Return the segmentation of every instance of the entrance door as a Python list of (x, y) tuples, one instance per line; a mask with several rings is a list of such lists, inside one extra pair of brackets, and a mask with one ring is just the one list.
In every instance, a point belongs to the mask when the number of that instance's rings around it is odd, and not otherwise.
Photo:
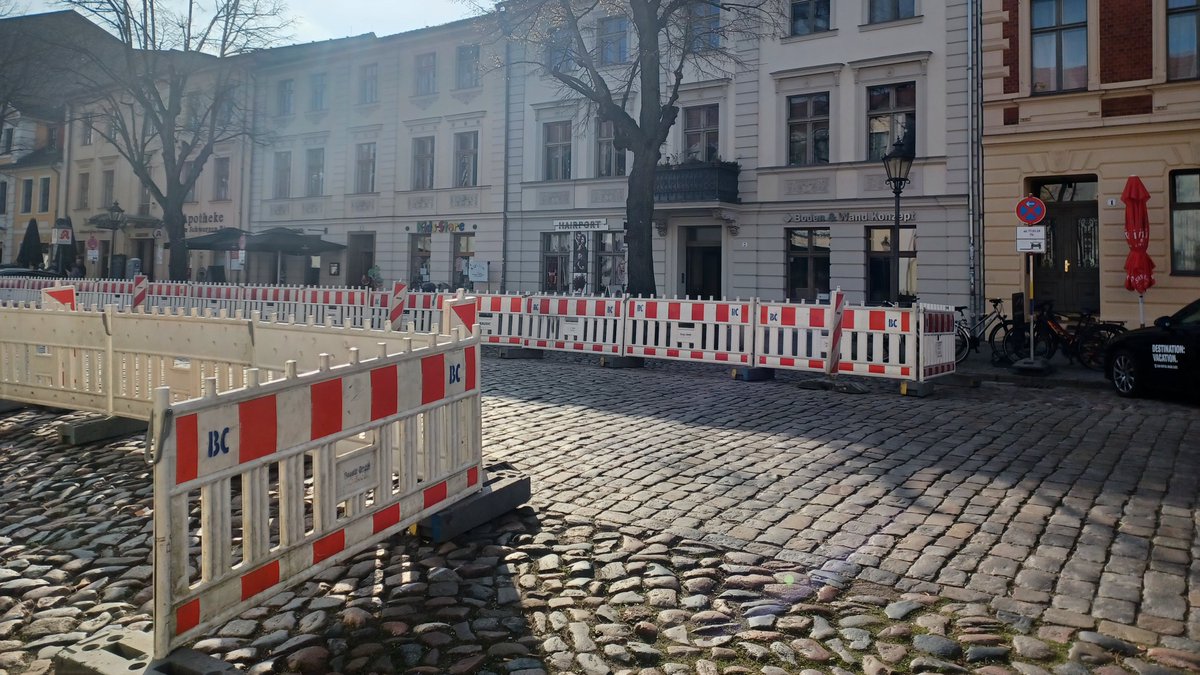
[(691, 227), (685, 229), (685, 251), (684, 282), (685, 292), (688, 297), (699, 298), (722, 298), (721, 227)]
[(375, 263), (374, 255), (375, 241), (375, 233), (349, 233), (348, 238), (348, 244), (346, 252), (346, 284), (350, 286), (367, 285), (366, 273)]
[(1047, 215), (1042, 224), (1046, 227), (1047, 240), (1046, 253), (1035, 258), (1034, 297), (1037, 301), (1051, 301), (1056, 311), (1065, 312), (1098, 311), (1100, 307), (1099, 288), (1099, 239), (1098, 208), (1095, 202), (1047, 202)]
[(156, 280), (154, 265), (154, 257), (156, 240), (151, 238), (140, 238), (131, 240), (135, 243), (136, 250), (135, 257), (141, 258), (141, 273), (146, 276), (151, 280)]

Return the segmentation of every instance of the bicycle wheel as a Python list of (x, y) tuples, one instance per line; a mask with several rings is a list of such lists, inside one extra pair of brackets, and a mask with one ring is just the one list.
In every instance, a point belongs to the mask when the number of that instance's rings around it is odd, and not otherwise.
[[(1028, 326), (1023, 329), (1010, 329), (1005, 336), (1003, 344), (1006, 354), (1010, 361), (1029, 359), (1030, 349)], [(1036, 358), (1050, 359), (1057, 350), (1057, 340), (1052, 331), (1042, 325), (1037, 327), (1034, 337), (1033, 354)]]
[(1008, 333), (1013, 330), (1014, 324), (1012, 320), (1007, 319), (1002, 321), (997, 322), (989, 334), (988, 339), (989, 346), (991, 350), (993, 364), (998, 365), (1005, 365), (1011, 362), (1006, 346), (1006, 340)]
[(964, 326), (960, 325), (956, 327), (955, 338), (955, 359), (956, 363), (961, 363), (966, 359), (970, 351), (971, 343), (970, 335)]
[(1060, 341), (1058, 335), (1046, 323), (1039, 323), (1035, 333), (1034, 348), (1036, 357), (1050, 359), (1057, 353)]
[(1123, 331), (1121, 326), (1109, 324), (1096, 324), (1087, 328), (1078, 338), (1077, 347), (1077, 353), (1080, 363), (1090, 370), (1102, 370), (1104, 366), (1104, 357), (1109, 343)]

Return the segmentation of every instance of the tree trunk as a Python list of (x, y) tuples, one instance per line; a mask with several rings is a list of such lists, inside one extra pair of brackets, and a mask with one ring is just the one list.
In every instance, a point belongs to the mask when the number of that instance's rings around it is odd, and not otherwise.
[(186, 218), (183, 212), (183, 202), (175, 204), (169, 204), (164, 208), (163, 219), (163, 226), (170, 244), (168, 272), (171, 281), (187, 281), (189, 257), (185, 242), (185, 230)]
[(626, 243), (628, 260), (627, 267), (628, 281), (626, 291), (631, 295), (649, 297), (657, 295), (653, 259), (653, 244), (654, 188), (658, 157), (657, 150), (635, 151), (628, 182)]

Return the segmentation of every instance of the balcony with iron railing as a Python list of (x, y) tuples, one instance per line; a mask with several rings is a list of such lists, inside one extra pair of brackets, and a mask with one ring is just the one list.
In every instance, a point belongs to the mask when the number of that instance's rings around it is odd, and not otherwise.
[(736, 162), (692, 162), (680, 164), (666, 164), (658, 166), (655, 181), (655, 200), (657, 204), (714, 202), (735, 204), (740, 202), (738, 191), (738, 182), (740, 167)]

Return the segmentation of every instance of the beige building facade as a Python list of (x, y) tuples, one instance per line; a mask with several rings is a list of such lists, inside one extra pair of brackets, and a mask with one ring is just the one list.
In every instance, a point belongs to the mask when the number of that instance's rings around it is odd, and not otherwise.
[(1125, 289), (1125, 206), (1120, 197), (1129, 176), (1139, 176), (1149, 192), (1150, 256), (1156, 264), (1156, 285), (1145, 294), (1147, 323), (1200, 297), (1200, 86), (1195, 37), (1200, 6), (1168, 7), (1166, 0), (1104, 0), (1103, 12), (1098, 1), (1057, 0), (1035, 15), (1029, 3), (1006, 0), (986, 0), (984, 13), (985, 291), (988, 297), (1007, 297), (1025, 287), (1029, 270), (1026, 256), (1016, 252), (1016, 204), (1023, 195), (1035, 194), (1047, 203), (1047, 251), (1033, 258), (1034, 300), (1050, 300), (1059, 312), (1098, 311), (1103, 318), (1139, 323), (1138, 294)]

